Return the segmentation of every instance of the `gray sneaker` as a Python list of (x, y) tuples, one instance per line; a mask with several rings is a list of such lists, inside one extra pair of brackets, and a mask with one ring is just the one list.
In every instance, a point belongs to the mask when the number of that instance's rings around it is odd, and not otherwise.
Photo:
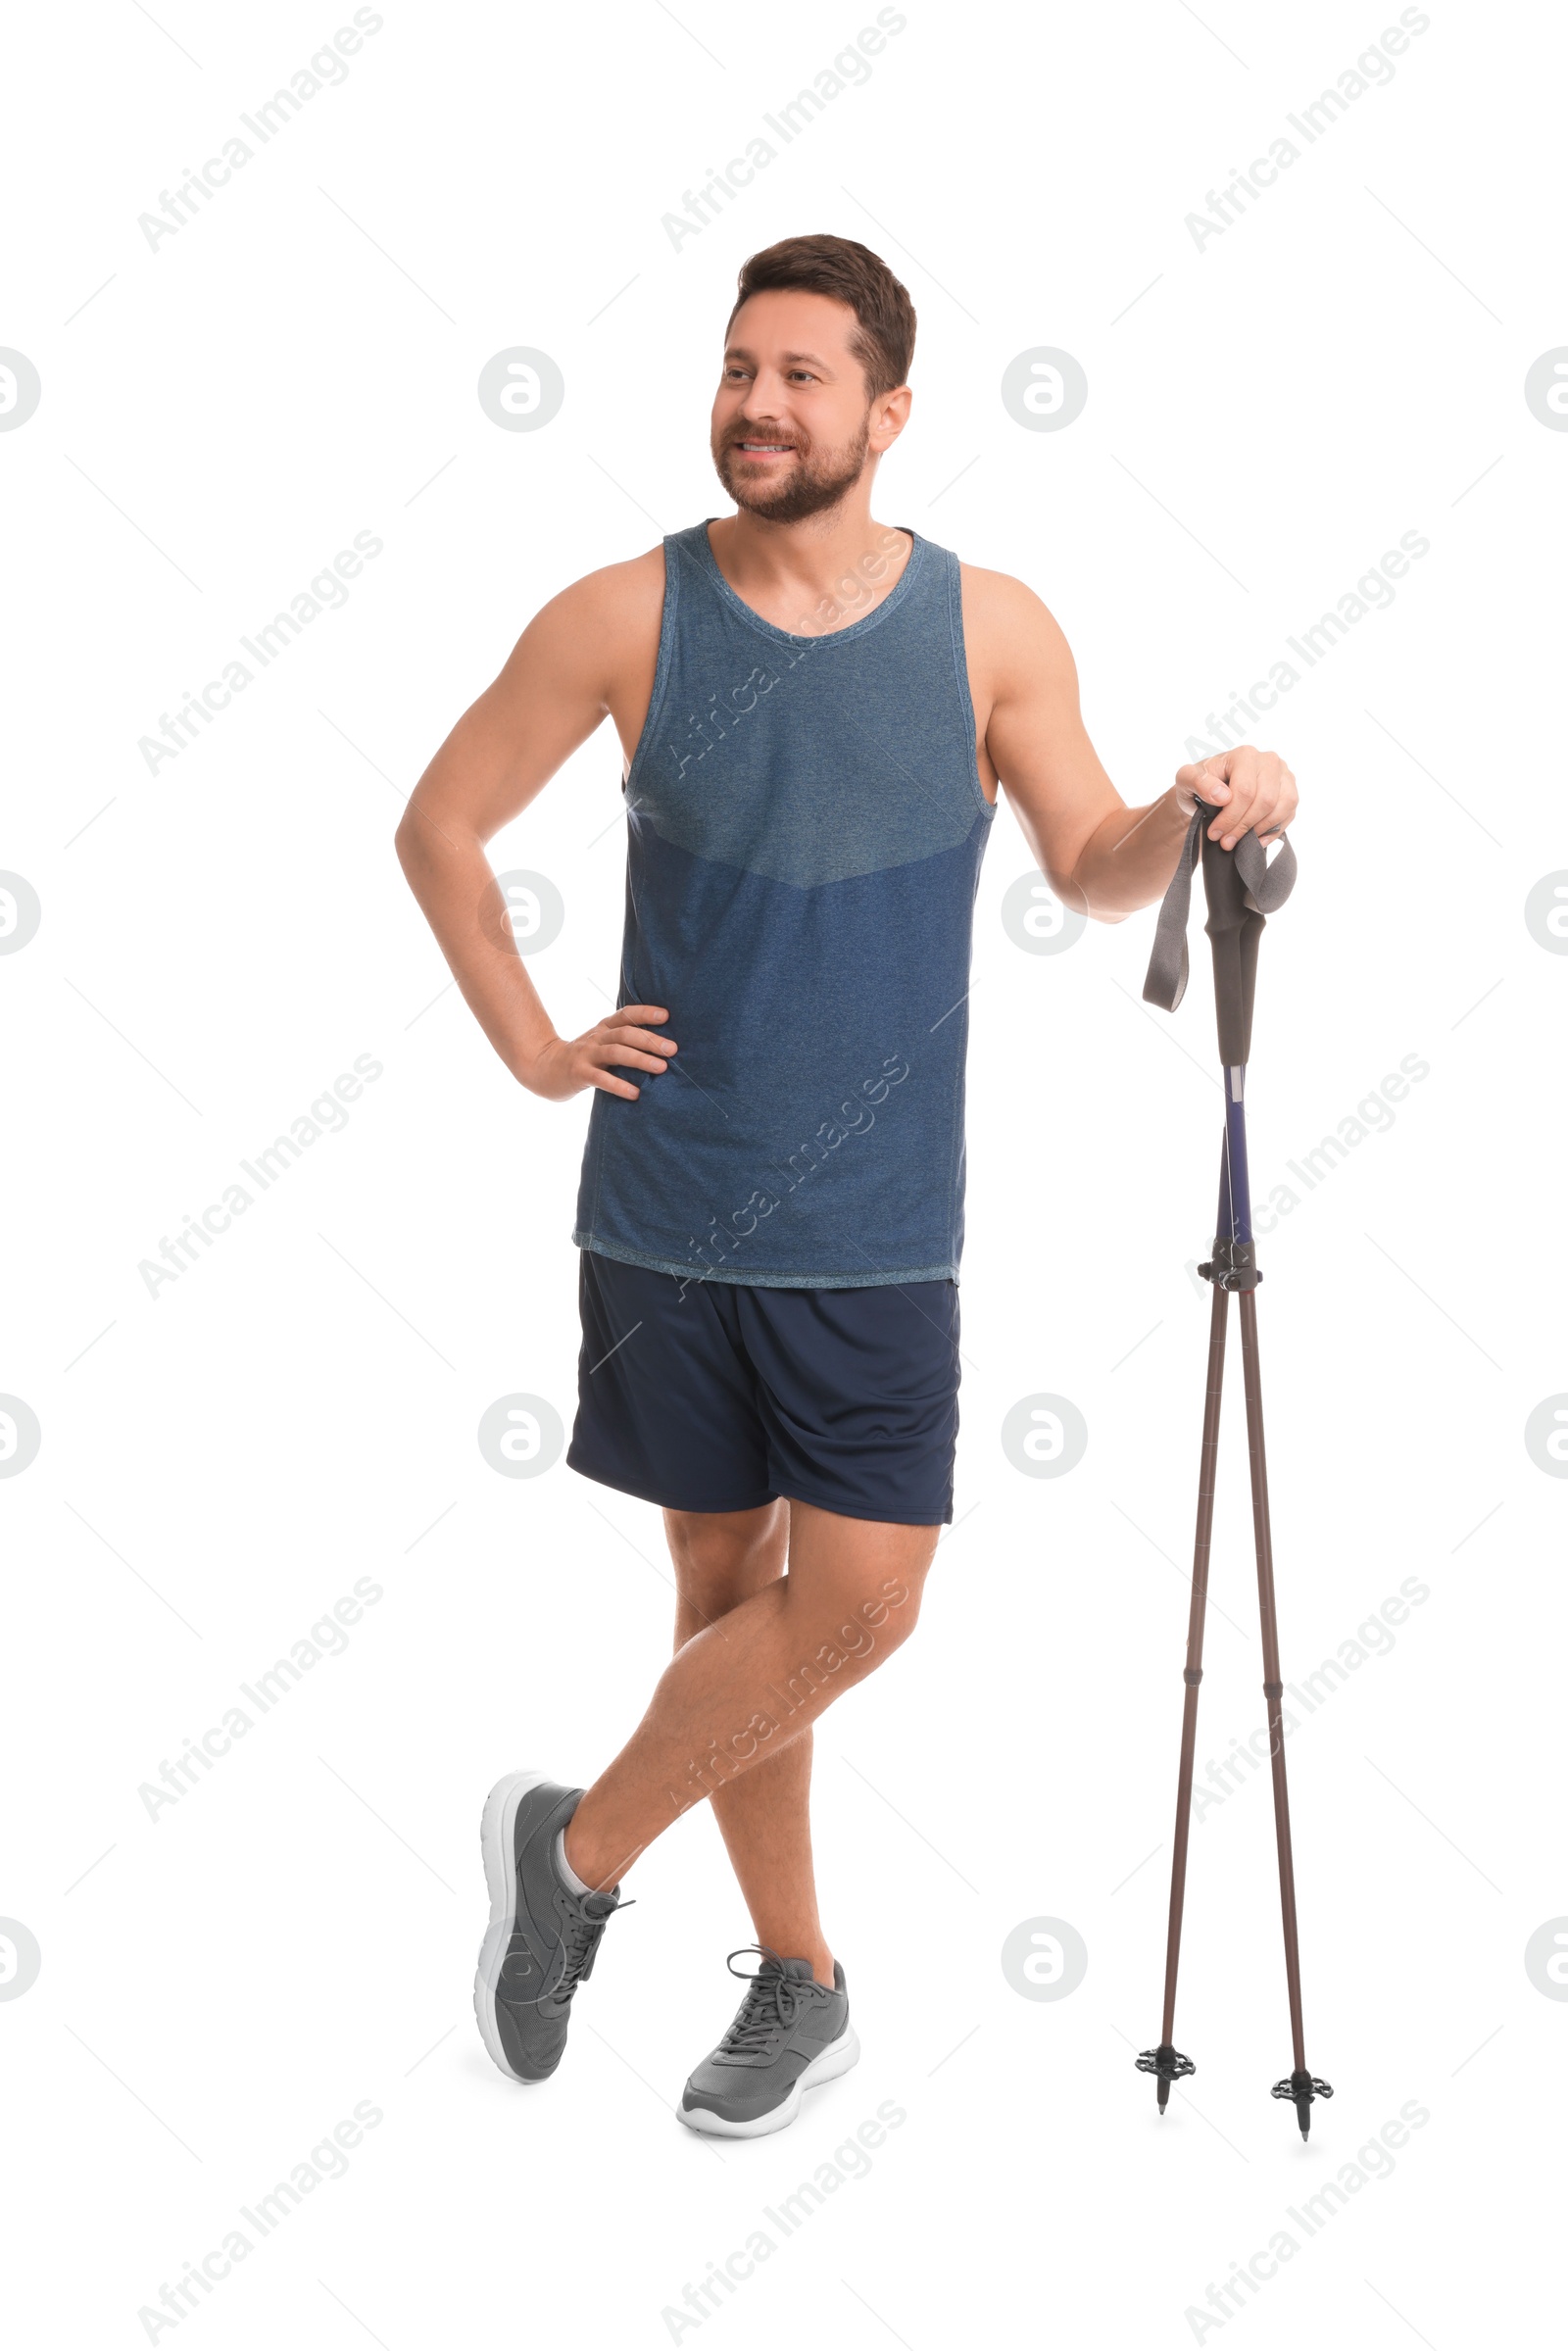
[(508, 2076), (532, 2084), (552, 2076), (564, 2052), (574, 1990), (590, 1974), (606, 1921), (618, 1905), (618, 1888), (578, 1896), (562, 1879), (555, 1858), (555, 1840), (572, 1816), (583, 1791), (553, 1783), (538, 1771), (518, 1771), (506, 1775), (489, 1793), (481, 1818), (481, 1841), (491, 1911), (475, 1979), (474, 2006), (481, 2036), (494, 2061)]
[[(808, 1959), (783, 1958), (765, 1946), (754, 1945), (728, 1955), (729, 1972), (747, 1982), (750, 1988), (724, 2037), (689, 2078), (677, 2115), (694, 2131), (732, 2136), (761, 2135), (787, 2127), (799, 2113), (803, 2091), (846, 2072), (859, 2057), (859, 2045), (851, 2022), (844, 1972), (837, 1962), (833, 1989), (816, 1984)], [(750, 1949), (760, 1953), (763, 1965), (754, 1976), (729, 1964)]]

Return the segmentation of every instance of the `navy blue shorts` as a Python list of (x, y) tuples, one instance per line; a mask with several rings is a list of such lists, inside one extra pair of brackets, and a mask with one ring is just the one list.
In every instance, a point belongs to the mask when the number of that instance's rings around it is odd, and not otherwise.
[(957, 1285), (950, 1280), (831, 1290), (744, 1286), (656, 1272), (581, 1249), (579, 1287), (582, 1332), (578, 1408), (566, 1463), (595, 1481), (664, 1507), (710, 1513), (752, 1509), (784, 1495), (848, 1517), (913, 1525), (951, 1523), (959, 1376)]

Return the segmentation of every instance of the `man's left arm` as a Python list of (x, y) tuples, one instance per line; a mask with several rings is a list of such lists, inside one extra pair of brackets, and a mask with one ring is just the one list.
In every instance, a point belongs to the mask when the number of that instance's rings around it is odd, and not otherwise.
[(1172, 787), (1150, 805), (1129, 808), (1105, 772), (1083, 726), (1074, 658), (1059, 627), (1040, 599), (1015, 578), (962, 566), (965, 638), (983, 745), (1038, 862), (1062, 903), (1101, 920), (1115, 921), (1161, 898), (1171, 877), (1199, 796), (1221, 810), (1207, 831), (1229, 849), (1250, 828), (1266, 847), (1290, 823), (1298, 808), (1295, 778), (1279, 756), (1243, 746), (1179, 768)]

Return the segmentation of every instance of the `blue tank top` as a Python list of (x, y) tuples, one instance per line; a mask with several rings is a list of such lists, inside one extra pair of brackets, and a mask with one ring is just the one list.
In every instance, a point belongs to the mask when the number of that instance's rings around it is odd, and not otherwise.
[(580, 1249), (671, 1274), (766, 1287), (845, 1288), (957, 1277), (963, 1238), (965, 1053), (974, 895), (995, 809), (979, 786), (956, 556), (918, 536), (894, 589), (864, 617), (824, 636), (795, 635), (754, 612), (721, 576), (704, 523), (667, 537), (661, 643), (649, 713), (625, 781), (628, 832), (624, 937), (617, 1002), (662, 1004), (678, 1051), (661, 1075), (623, 1068), (637, 1101), (594, 1091), (573, 1239)]

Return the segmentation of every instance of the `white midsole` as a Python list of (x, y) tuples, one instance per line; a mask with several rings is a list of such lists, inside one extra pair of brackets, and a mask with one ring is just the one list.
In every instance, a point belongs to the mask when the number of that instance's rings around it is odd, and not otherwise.
[(481, 1848), (491, 1907), (487, 1930), (480, 1950), (474, 1988), (474, 2010), (481, 2037), (494, 2062), (513, 2082), (521, 2081), (506, 2057), (496, 2022), (495, 1996), (514, 1919), (516, 1904), (514, 1827), (517, 1807), (523, 1796), (550, 1777), (538, 1770), (521, 1770), (506, 1774), (489, 1792), (481, 1817)]
[(678, 2119), (691, 2130), (710, 2134), (744, 2137), (766, 2134), (789, 2126), (798, 2116), (803, 2092), (845, 2073), (858, 2061), (861, 2051), (853, 2025), (847, 2023), (843, 2033), (801, 2074), (788, 2097), (777, 2107), (760, 2116), (741, 2121), (724, 2118), (706, 2108), (676, 2108)]

